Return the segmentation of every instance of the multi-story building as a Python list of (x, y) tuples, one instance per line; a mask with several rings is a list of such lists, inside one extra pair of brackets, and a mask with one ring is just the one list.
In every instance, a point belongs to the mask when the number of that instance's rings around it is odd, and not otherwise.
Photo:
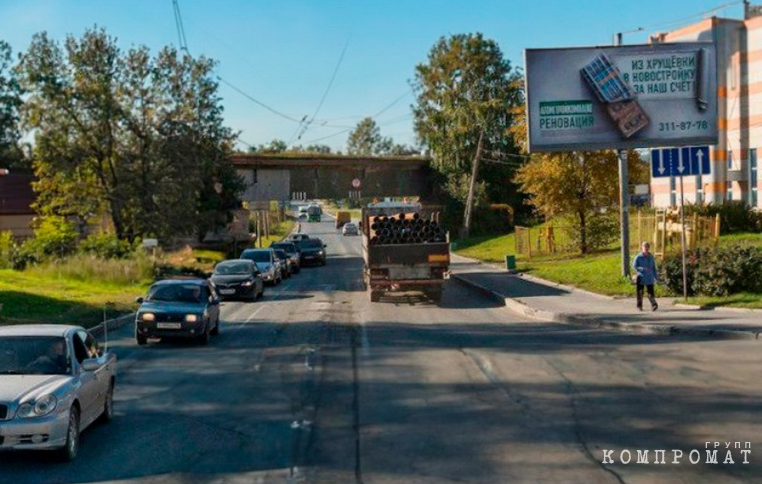
[[(671, 32), (652, 35), (650, 41), (655, 43), (670, 42), (711, 41), (715, 43), (717, 51), (718, 87), (718, 119), (719, 137), (718, 144), (710, 148), (711, 175), (685, 177), (684, 182), (685, 203), (721, 203), (727, 200), (742, 200), (753, 207), (762, 208), (762, 204), (758, 192), (762, 184), (758, 160), (762, 146), (762, 16), (754, 16), (760, 13), (758, 8), (746, 4), (745, 20), (729, 19), (713, 17)], [(679, 181), (673, 177), (651, 179), (652, 203), (657, 207), (675, 206), (680, 203)]]

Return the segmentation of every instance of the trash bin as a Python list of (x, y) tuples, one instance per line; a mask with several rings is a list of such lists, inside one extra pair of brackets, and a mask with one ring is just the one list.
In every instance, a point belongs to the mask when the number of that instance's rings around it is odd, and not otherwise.
[(516, 260), (514, 255), (506, 255), (505, 258), (505, 268), (510, 271), (515, 270), (516, 270)]

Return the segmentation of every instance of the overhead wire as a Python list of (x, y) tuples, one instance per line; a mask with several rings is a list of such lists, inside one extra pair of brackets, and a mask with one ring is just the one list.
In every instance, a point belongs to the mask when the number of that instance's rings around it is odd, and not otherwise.
[(729, 2), (708, 10), (677, 20), (650, 25), (651, 26), (640, 27), (621, 33), (631, 33), (640, 31), (656, 29), (683, 24), (698, 17), (702, 17), (707, 15), (729, 7), (738, 5), (743, 3), (743, 0), (736, 0), (738, 1)]

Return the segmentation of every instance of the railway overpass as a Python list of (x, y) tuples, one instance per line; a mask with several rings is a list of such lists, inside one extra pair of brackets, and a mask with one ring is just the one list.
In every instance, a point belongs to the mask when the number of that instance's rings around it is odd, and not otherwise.
[(235, 154), (231, 161), (247, 185), (241, 199), (248, 202), (280, 201), (327, 198), (392, 197), (414, 196), (427, 197), (432, 193), (430, 158), (414, 156), (359, 156), (328, 154)]

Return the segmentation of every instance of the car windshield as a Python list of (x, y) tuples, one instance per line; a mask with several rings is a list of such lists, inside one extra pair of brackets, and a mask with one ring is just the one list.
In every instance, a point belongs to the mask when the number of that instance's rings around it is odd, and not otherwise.
[(63, 337), (51, 336), (25, 336), (17, 337), (0, 337), (0, 375), (18, 374), (22, 375), (37, 374), (68, 374), (70, 369), (70, 357)]
[(248, 262), (221, 262), (216, 266), (214, 270), (214, 274), (219, 275), (247, 274), (251, 272), (251, 264)]
[(288, 243), (275, 243), (270, 246), (273, 248), (279, 249), (284, 251), (288, 253), (294, 253), (296, 252), (296, 248), (294, 244)]
[(245, 251), (240, 258), (252, 260), (255, 262), (263, 263), (267, 263), (271, 262), (271, 258), (270, 251), (266, 250), (256, 250), (252, 251)]
[(321, 240), (319, 239), (305, 239), (300, 242), (300, 246), (304, 248), (322, 248), (323, 244)]
[(179, 302), (200, 302), (202, 295), (202, 289), (200, 285), (196, 284), (163, 284), (152, 286), (149, 292), (147, 300), (154, 301)]
[(276, 251), (275, 249), (275, 253), (279, 258), (284, 259), (288, 259), (288, 256), (284, 250), (277, 249)]

